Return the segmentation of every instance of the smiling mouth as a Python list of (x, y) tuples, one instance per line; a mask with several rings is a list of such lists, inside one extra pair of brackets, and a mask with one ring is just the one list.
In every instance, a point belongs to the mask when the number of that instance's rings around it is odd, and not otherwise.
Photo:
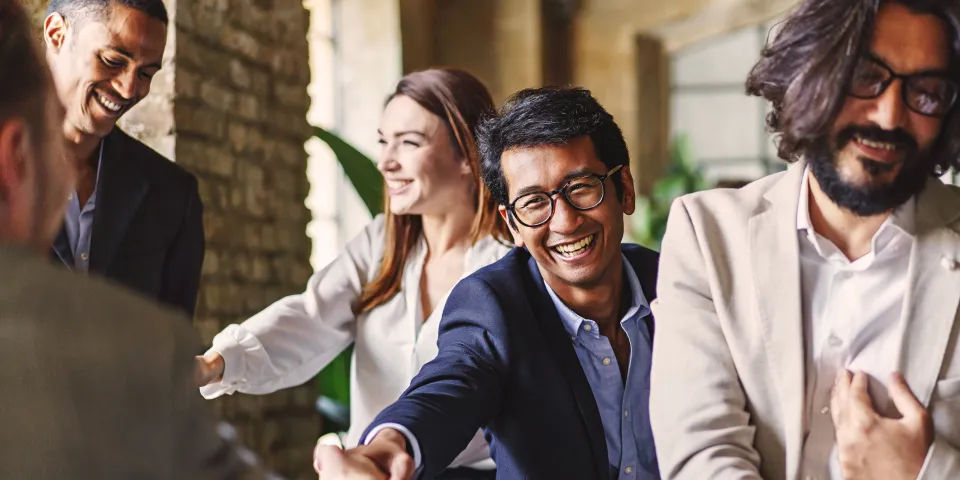
[(104, 95), (94, 90), (93, 95), (94, 100), (105, 110), (109, 113), (114, 114), (112, 115), (117, 116), (123, 111), (124, 105), (113, 101)]
[(586, 252), (593, 243), (596, 237), (596, 234), (592, 234), (577, 241), (552, 247), (550, 248), (562, 257), (567, 258), (574, 258)]
[(389, 180), (385, 180), (387, 187), (394, 190), (402, 188), (412, 183), (412, 180), (391, 180), (387, 179)]
[(886, 142), (875, 141), (862, 138), (856, 137), (857, 142), (863, 145), (874, 149), (887, 151), (894, 152), (900, 148), (898, 144)]

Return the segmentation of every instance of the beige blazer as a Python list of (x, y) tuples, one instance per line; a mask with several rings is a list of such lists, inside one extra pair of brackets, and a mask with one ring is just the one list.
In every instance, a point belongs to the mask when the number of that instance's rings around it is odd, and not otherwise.
[(185, 318), (104, 281), (74, 274), (21, 247), (0, 244), (0, 451), (0, 479), (208, 479), (265, 478), (242, 454), (231, 440), (220, 435), (193, 383), (194, 355), (200, 351), (199, 339)]
[[(804, 166), (801, 161), (785, 172), (767, 177), (738, 190), (718, 189), (681, 197), (673, 204), (661, 253), (657, 300), (651, 306), (658, 323), (652, 361), (650, 415), (662, 477), (666, 479), (794, 479), (798, 475), (802, 444), (802, 420), (805, 398), (799, 247), (796, 223), (799, 192)], [(921, 474), (922, 479), (960, 478), (960, 350), (957, 345), (960, 287), (960, 189), (931, 178), (917, 202), (916, 235), (909, 266), (910, 287), (905, 300), (908, 324), (900, 368), (913, 392), (932, 414), (937, 435)]]

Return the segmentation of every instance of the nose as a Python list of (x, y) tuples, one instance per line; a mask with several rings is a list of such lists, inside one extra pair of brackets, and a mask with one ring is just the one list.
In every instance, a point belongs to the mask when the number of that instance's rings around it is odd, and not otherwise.
[(580, 211), (574, 208), (559, 194), (555, 200), (555, 208), (553, 216), (550, 220), (550, 230), (555, 233), (562, 235), (569, 235), (574, 233), (580, 228), (583, 223), (583, 217)]
[(137, 74), (136, 69), (131, 68), (126, 70), (113, 79), (112, 85), (115, 91), (126, 100), (131, 100), (135, 97), (137, 86)]
[(388, 143), (383, 144), (377, 160), (377, 167), (380, 172), (384, 173), (397, 170), (399, 167), (399, 163), (396, 158), (396, 148), (388, 142)]
[(903, 91), (904, 85), (900, 79), (895, 79), (883, 93), (883, 94), (874, 100), (874, 107), (870, 110), (869, 119), (875, 124), (886, 130), (893, 130), (903, 127), (907, 121), (907, 107), (904, 102), (903, 97)]

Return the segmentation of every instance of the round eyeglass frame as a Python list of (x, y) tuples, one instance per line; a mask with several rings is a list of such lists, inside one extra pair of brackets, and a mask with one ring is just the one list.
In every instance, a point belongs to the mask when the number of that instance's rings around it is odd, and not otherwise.
[[(605, 174), (589, 174), (571, 179), (558, 188), (549, 192), (532, 192), (519, 196), (512, 202), (507, 205), (507, 209), (516, 220), (523, 225), (529, 228), (537, 227), (545, 224), (551, 220), (556, 210), (556, 196), (561, 193), (563, 198), (571, 208), (581, 211), (586, 211), (595, 208), (601, 204), (605, 198), (606, 191), (605, 180), (620, 170), (624, 165), (617, 165)], [(566, 189), (575, 181), (591, 177), (598, 178), (601, 189), (600, 199), (594, 205), (587, 207), (578, 207), (571, 202), (568, 196)], [(532, 224), (525, 223), (516, 212), (515, 207), (519, 200), (534, 195), (546, 195), (550, 200), (550, 213), (543, 221)]]

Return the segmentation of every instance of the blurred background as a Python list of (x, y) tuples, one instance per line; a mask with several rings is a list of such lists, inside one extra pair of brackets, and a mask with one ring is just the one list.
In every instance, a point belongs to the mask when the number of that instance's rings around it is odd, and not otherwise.
[[(743, 83), (771, 29), (795, 2), (790, 0), (167, 0), (172, 20), (164, 67), (154, 81), (151, 95), (122, 119), (121, 127), (198, 175), (205, 208), (207, 248), (196, 326), (207, 343), (227, 324), (241, 321), (284, 295), (301, 292), (312, 271), (323, 267), (380, 210), (380, 179), (369, 159), (378, 151), (376, 130), (384, 100), (404, 73), (433, 66), (461, 66), (484, 80), (499, 103), (517, 89), (548, 84), (573, 84), (588, 87), (616, 118), (630, 146), (633, 176), (642, 195), (639, 212), (628, 220), (628, 238), (658, 248), (669, 202), (677, 195), (715, 186), (736, 186), (784, 168), (764, 127), (765, 103), (744, 95)], [(309, 459), (318, 435), (343, 428), (349, 362), (343, 356), (313, 383), (267, 396), (236, 395), (211, 402), (218, 413), (236, 426), (245, 441), (274, 469), (290, 478), (314, 478)], [(34, 12), (38, 31), (46, 6), (45, 0), (21, 0)]]

